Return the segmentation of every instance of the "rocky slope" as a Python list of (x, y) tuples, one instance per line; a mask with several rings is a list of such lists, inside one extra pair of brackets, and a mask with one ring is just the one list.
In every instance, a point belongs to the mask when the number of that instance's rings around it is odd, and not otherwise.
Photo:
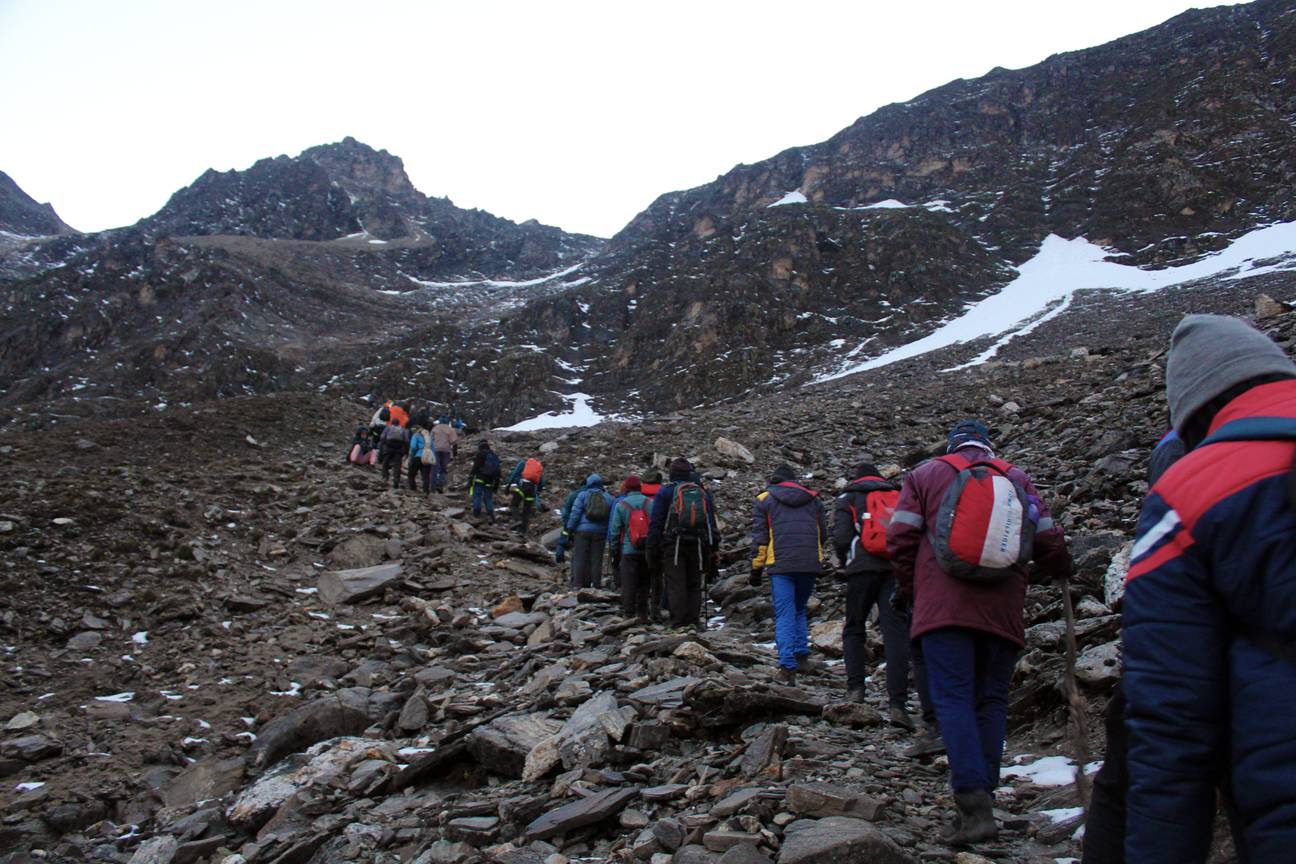
[(47, 236), (76, 233), (61, 220), (50, 204), (39, 204), (29, 196), (4, 172), (0, 172), (0, 232), (23, 237)]
[[(1109, 570), (1117, 576), (1142, 493), (1146, 456), (1164, 428), (1163, 365), (1168, 333), (1184, 310), (1262, 314), (1259, 324), (1296, 353), (1296, 314), (1251, 292), (1296, 298), (1290, 274), (1272, 274), (1237, 287), (1208, 282), (1152, 295), (1082, 295), (1067, 312), (1010, 344), (997, 362), (940, 375), (981, 346), (960, 346), (783, 399), (682, 412), (674, 417), (546, 435), (495, 436), (506, 462), (544, 447), (550, 508), (591, 469), (615, 478), (684, 452), (711, 478), (723, 524), (724, 581), (712, 587), (705, 634), (673, 634), (624, 622), (602, 592), (570, 593), (542, 547), (466, 518), (462, 498), (388, 493), (375, 475), (340, 461), (350, 430), (371, 408), (317, 393), (252, 396), (169, 410), (147, 418), (0, 436), (9, 469), (0, 480), (2, 569), (0, 735), (0, 833), (6, 861), (90, 859), (127, 862), (539, 862), (573, 859), (669, 862), (816, 861), (835, 848), (844, 860), (949, 860), (934, 837), (950, 808), (943, 763), (905, 759), (908, 736), (880, 724), (881, 680), (871, 683), (869, 705), (841, 705), (844, 681), (836, 655), (844, 588), (830, 578), (819, 582), (814, 624), (827, 670), (786, 689), (773, 684), (768, 598), (744, 584), (749, 501), (774, 463), (789, 461), (827, 496), (852, 460), (866, 454), (897, 472), (934, 452), (950, 424), (967, 415), (986, 417), (1004, 454), (1031, 472), (1071, 541), (1092, 755), (1102, 752), (1098, 715), (1115, 671)], [(1075, 855), (1075, 787), (1038, 769), (1068, 758), (1057, 587), (1035, 588), (1028, 599), (1029, 649), (1018, 663), (998, 843), (975, 851), (1001, 861), (1040, 864)], [(372, 566), (358, 595), (337, 571)], [(718, 452), (720, 436), (746, 445), (754, 461)]]

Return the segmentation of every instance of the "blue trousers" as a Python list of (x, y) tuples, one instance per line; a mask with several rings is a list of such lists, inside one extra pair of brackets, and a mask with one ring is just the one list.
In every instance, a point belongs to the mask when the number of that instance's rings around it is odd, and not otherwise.
[(775, 638), (780, 666), (796, 670), (798, 657), (803, 657), (809, 654), (809, 637), (806, 607), (815, 585), (815, 574), (805, 573), (771, 574), (771, 590), (775, 621)]
[(449, 481), (449, 465), (451, 457), (451, 452), (447, 451), (435, 450), (436, 461), (432, 473), (432, 484), (434, 489), (439, 492), (444, 493)]
[(987, 632), (959, 627), (948, 627), (926, 633), (920, 638), (927, 668), (929, 688), (951, 769), (951, 787), (957, 792), (984, 790), (992, 793), (997, 788), (1004, 741), (1009, 688), (1019, 648), (1015, 643)]
[(489, 515), (493, 515), (493, 490), (489, 485), (475, 480), (472, 487), (472, 512), (474, 516), (479, 516), (484, 508), (485, 512)]

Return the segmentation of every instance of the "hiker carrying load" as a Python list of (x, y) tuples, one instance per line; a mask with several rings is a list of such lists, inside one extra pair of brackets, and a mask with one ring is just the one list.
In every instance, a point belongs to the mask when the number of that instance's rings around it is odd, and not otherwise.
[(584, 487), (574, 500), (565, 525), (566, 536), (572, 537), (572, 558), (570, 582), (572, 588), (601, 588), (603, 555), (614, 498), (604, 488), (604, 481), (599, 474), (595, 473), (588, 476)]
[(524, 457), (518, 461), (511, 473), (507, 485), (511, 492), (511, 501), (510, 505), (515, 521), (515, 529), (525, 537), (532, 513), (539, 501), (539, 496), (544, 487), (543, 464), (537, 457)]
[(682, 456), (669, 465), (669, 482), (661, 488), (653, 499), (647, 550), (647, 559), (650, 570), (660, 569), (665, 585), (672, 626), (701, 628), (703, 589), (707, 573), (715, 571), (719, 538), (712, 496), (702, 485), (690, 462)]

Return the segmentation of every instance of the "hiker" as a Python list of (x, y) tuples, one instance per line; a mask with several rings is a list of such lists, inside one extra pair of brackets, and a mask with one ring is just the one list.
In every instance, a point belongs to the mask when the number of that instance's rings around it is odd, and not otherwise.
[(662, 486), (652, 500), (646, 559), (650, 572), (658, 572), (668, 599), (670, 623), (675, 628), (692, 627), (699, 630), (706, 625), (701, 620), (704, 584), (708, 573), (714, 573), (717, 568), (716, 552), (719, 538), (711, 493), (701, 486), (690, 462), (682, 456), (669, 463), (669, 483)]
[[(996, 838), (998, 830), (992, 811), (992, 795), (998, 784), (1006, 721), (1008, 691), (1018, 652), (1025, 646), (1023, 613), (1029, 561), (1033, 556), (1040, 575), (1065, 579), (1072, 564), (1062, 531), (1056, 527), (1029, 477), (1021, 469), (995, 457), (987, 426), (976, 420), (964, 420), (953, 427), (947, 439), (946, 455), (921, 464), (906, 477), (887, 538), (897, 583), (897, 604), (911, 611), (910, 637), (921, 642), (929, 688), (950, 765), (951, 784), (958, 813), (954, 829), (942, 838), (953, 846)], [(985, 526), (994, 524), (1000, 542), (988, 543)]]
[(376, 464), (377, 456), (370, 430), (367, 426), (359, 426), (356, 430), (352, 442), (344, 459), (356, 465), (369, 466)]
[(565, 531), (572, 541), (572, 558), (570, 583), (573, 588), (602, 587), (602, 563), (613, 499), (604, 488), (604, 482), (600, 474), (594, 473), (588, 476), (584, 487), (574, 500), (565, 524)]
[(411, 491), (417, 491), (416, 482), (416, 477), (421, 477), (424, 495), (430, 494), (430, 478), (434, 460), (431, 453), (431, 436), (426, 430), (412, 425), (409, 431), (409, 446), (407, 472), (408, 484)]
[(767, 488), (758, 495), (752, 510), (752, 541), (751, 584), (758, 587), (766, 570), (770, 572), (770, 587), (775, 618), (775, 638), (778, 656), (776, 680), (784, 684), (794, 684), (796, 671), (812, 671), (806, 608), (818, 575), (824, 569), (827, 534), (823, 507), (817, 493), (797, 484), (795, 470), (785, 464), (777, 467), (770, 477)]
[(433, 407), (431, 402), (425, 402), (422, 408), (418, 412), (411, 411), (408, 424), (411, 428), (416, 427), (426, 430), (432, 429), (434, 421), (432, 414)]
[(640, 492), (651, 501), (661, 489), (663, 477), (661, 471), (656, 469), (651, 469), (640, 476)]
[(498, 456), (491, 448), (488, 440), (483, 439), (479, 442), (471, 468), (468, 483), (472, 496), (472, 516), (479, 518), (484, 510), (489, 522), (494, 523), (494, 495), (498, 490), (501, 478), (501, 464)]
[(382, 480), (385, 485), (390, 472), (392, 478), (392, 490), (398, 490), (400, 484), (402, 460), (408, 448), (408, 431), (393, 420), (385, 428), (380, 439), (380, 461), (382, 465)]
[(433, 424), (431, 434), (435, 460), (432, 483), (434, 491), (444, 494), (449, 483), (449, 467), (452, 456), (457, 452), (458, 435), (444, 418), (438, 418)]
[(1296, 704), (1296, 508), (1292, 483), (1296, 431), (1296, 368), (1280, 347), (1240, 319), (1214, 315), (1188, 315), (1175, 327), (1166, 366), (1166, 395), (1171, 422), (1188, 452), (1159, 479), (1146, 499), (1139, 518), (1123, 602), (1123, 653), (1129, 776), (1125, 859), (1142, 864), (1205, 862), (1210, 849), (1217, 786), (1223, 786), (1234, 816), (1241, 861), (1289, 861), (1296, 845), (1296, 737), (1292, 733)]
[(560, 535), (555, 544), (554, 559), (556, 564), (562, 564), (565, 559), (567, 550), (572, 546), (572, 536), (567, 527), (567, 523), (576, 500), (585, 489), (585, 484), (581, 483), (571, 490), (565, 500), (560, 510), (559, 518), (561, 530)]
[(651, 523), (651, 501), (642, 493), (640, 477), (631, 474), (623, 483), (625, 494), (614, 503), (612, 515), (608, 525), (607, 540), (613, 570), (619, 570), (623, 615), (627, 618), (634, 617), (641, 623), (648, 622), (655, 598), (652, 594), (646, 559), (646, 550), (649, 527)]
[[(834, 547), (847, 579), (846, 621), (843, 633), (843, 648), (847, 677), (847, 700), (864, 703), (866, 694), (865, 685), (869, 673), (866, 627), (871, 610), (876, 606), (884, 645), (886, 677), (890, 723), (912, 732), (916, 728), (907, 710), (910, 663), (910, 643), (907, 622), (892, 608), (895, 580), (886, 543), (887, 530), (899, 496), (896, 484), (883, 478), (872, 463), (860, 462), (851, 469), (851, 480), (836, 500), (832, 532)], [(926, 697), (925, 668), (920, 665), (913, 669), (925, 715), (930, 711)]]
[(507, 485), (511, 492), (511, 511), (516, 517), (514, 526), (522, 535), (526, 535), (533, 510), (538, 504), (540, 492), (544, 489), (543, 463), (536, 457), (524, 457), (517, 462), (509, 477)]

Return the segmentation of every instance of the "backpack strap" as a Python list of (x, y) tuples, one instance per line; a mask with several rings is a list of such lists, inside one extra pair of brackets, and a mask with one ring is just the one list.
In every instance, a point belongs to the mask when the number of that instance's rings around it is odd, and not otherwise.
[(1296, 418), (1278, 417), (1257, 417), (1243, 418), (1224, 424), (1197, 446), (1204, 446), (1215, 443), (1228, 442), (1274, 440), (1283, 440), (1296, 441)]

